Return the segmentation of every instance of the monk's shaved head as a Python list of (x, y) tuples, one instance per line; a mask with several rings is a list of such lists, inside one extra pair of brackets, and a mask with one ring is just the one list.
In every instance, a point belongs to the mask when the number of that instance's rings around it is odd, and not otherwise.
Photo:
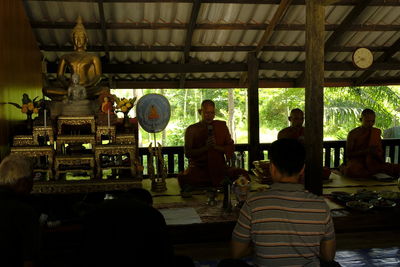
[(206, 106), (211, 106), (215, 107), (215, 103), (211, 100), (208, 99), (204, 100), (203, 100), (201, 104), (201, 106), (202, 108)]
[(298, 108), (294, 108), (296, 109), (292, 109), (290, 113), (290, 116), (296, 115), (300, 115), (304, 116), (304, 112), (300, 109)]
[(201, 109), (198, 110), (202, 118), (202, 121), (209, 124), (210, 123), (214, 120), (215, 114), (215, 103), (211, 100), (203, 100), (201, 104)]
[(369, 108), (365, 109), (364, 109), (361, 114), (361, 117), (368, 115), (376, 115), (374, 111), (371, 109), (367, 109)]
[(302, 110), (298, 108), (296, 108), (291, 110), (289, 118), (288, 118), (292, 127), (302, 127), (304, 120), (304, 114)]
[(360, 120), (362, 124), (362, 127), (367, 128), (372, 128), (375, 123), (375, 113), (373, 110), (369, 109), (364, 109), (361, 114), (361, 116)]

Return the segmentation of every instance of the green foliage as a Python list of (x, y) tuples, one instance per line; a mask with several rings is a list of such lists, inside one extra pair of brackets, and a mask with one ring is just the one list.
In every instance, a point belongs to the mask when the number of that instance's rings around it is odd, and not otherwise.
[[(383, 86), (357, 87), (324, 88), (324, 139), (346, 139), (348, 132), (360, 124), (359, 120), (362, 109), (371, 108), (376, 112), (376, 127), (384, 130), (398, 123), (397, 115), (400, 102), (399, 89)], [(228, 120), (228, 89), (145, 89), (142, 93), (161, 93), (169, 100), (171, 107), (171, 119), (165, 131), (165, 139), (164, 146), (182, 146), (184, 142), (184, 134), (186, 127), (200, 120), (198, 111), (200, 104), (204, 99), (212, 99), (216, 104), (216, 119)], [(275, 140), (277, 131), (290, 125), (287, 118), (291, 109), (298, 108), (304, 110), (305, 102), (305, 92), (303, 88), (286, 88), (282, 89), (259, 89), (260, 136), (260, 140)], [(234, 132), (232, 136), (236, 138), (236, 143), (247, 143), (248, 118), (247, 113), (247, 89), (233, 89), (234, 108), (233, 118)], [(133, 90), (116, 90), (113, 92), (122, 97), (128, 98), (132, 97)], [(145, 147), (153, 138), (153, 137), (141, 129), (142, 142)], [(161, 133), (157, 134), (157, 140), (162, 140)]]
[(373, 109), (376, 113), (376, 127), (380, 128), (384, 130), (394, 125), (392, 124), (397, 122), (396, 116), (398, 112), (396, 110), (399, 104), (400, 100), (398, 93), (388, 86), (374, 86), (372, 87), (351, 87), (329, 88), (325, 88), (325, 100), (324, 107), (325, 119), (324, 132), (325, 136), (330, 136), (336, 139), (345, 139), (349, 131), (353, 128), (359, 126), (359, 120), (362, 110), (366, 108)]
[(259, 99), (260, 107), (259, 105), (260, 119), (260, 128), (264, 128), (273, 129), (279, 130), (288, 126), (289, 126), (288, 117), (291, 109), (297, 108), (304, 109), (304, 89), (294, 88), (288, 88), (284, 89), (259, 89)]

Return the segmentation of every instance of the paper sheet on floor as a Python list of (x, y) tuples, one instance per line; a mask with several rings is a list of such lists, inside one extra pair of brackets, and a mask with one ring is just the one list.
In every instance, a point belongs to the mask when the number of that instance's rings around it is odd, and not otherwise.
[(194, 208), (190, 207), (185, 207), (181, 208), (177, 208), (161, 209), (159, 210), (163, 215), (165, 219), (167, 225), (181, 225), (190, 224), (201, 223), (201, 220), (198, 214)]

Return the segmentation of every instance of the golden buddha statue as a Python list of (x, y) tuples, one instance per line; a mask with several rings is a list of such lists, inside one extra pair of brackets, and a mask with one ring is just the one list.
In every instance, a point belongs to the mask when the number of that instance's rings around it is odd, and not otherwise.
[(79, 85), (86, 87), (87, 97), (91, 99), (95, 98), (100, 92), (100, 88), (95, 85), (100, 81), (102, 72), (100, 59), (96, 56), (90, 54), (85, 51), (88, 40), (87, 35), (80, 16), (77, 18), (77, 23), (72, 32), (71, 36), (75, 52), (70, 53), (62, 56), (58, 67), (57, 76), (58, 81), (61, 83), (58, 87), (47, 88), (43, 88), (43, 94), (54, 100), (62, 100), (67, 94), (67, 90), (70, 83), (66, 78), (65, 74), (67, 67), (70, 71), (71, 75), (78, 74), (80, 78), (79, 81)]

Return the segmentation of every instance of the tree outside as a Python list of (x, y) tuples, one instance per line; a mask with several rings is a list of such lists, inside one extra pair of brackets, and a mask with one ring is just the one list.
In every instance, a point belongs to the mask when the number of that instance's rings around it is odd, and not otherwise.
[[(236, 89), (115, 89), (111, 92), (120, 97), (132, 98), (136, 95), (138, 99), (145, 94), (154, 93), (162, 94), (169, 100), (171, 107), (171, 118), (169, 124), (163, 132), (156, 135), (157, 140), (164, 146), (183, 146), (185, 128), (199, 120), (198, 110), (203, 99), (212, 99), (216, 104), (216, 119), (226, 120), (235, 143), (248, 143), (247, 124), (247, 89)], [(359, 119), (361, 112), (364, 108), (371, 108), (377, 113), (376, 127), (386, 130), (399, 124), (400, 87), (377, 86), (373, 87), (343, 87), (337, 88), (329, 87), (324, 89), (324, 140), (345, 140), (349, 131), (359, 125)], [(278, 131), (289, 125), (288, 117), (291, 109), (296, 108), (304, 109), (304, 88), (290, 88), (268, 89), (259, 89), (260, 137), (261, 143), (273, 142), (276, 138)], [(139, 146), (147, 146), (153, 140), (153, 136), (140, 129)], [(130, 117), (135, 117), (135, 108), (130, 111)]]

